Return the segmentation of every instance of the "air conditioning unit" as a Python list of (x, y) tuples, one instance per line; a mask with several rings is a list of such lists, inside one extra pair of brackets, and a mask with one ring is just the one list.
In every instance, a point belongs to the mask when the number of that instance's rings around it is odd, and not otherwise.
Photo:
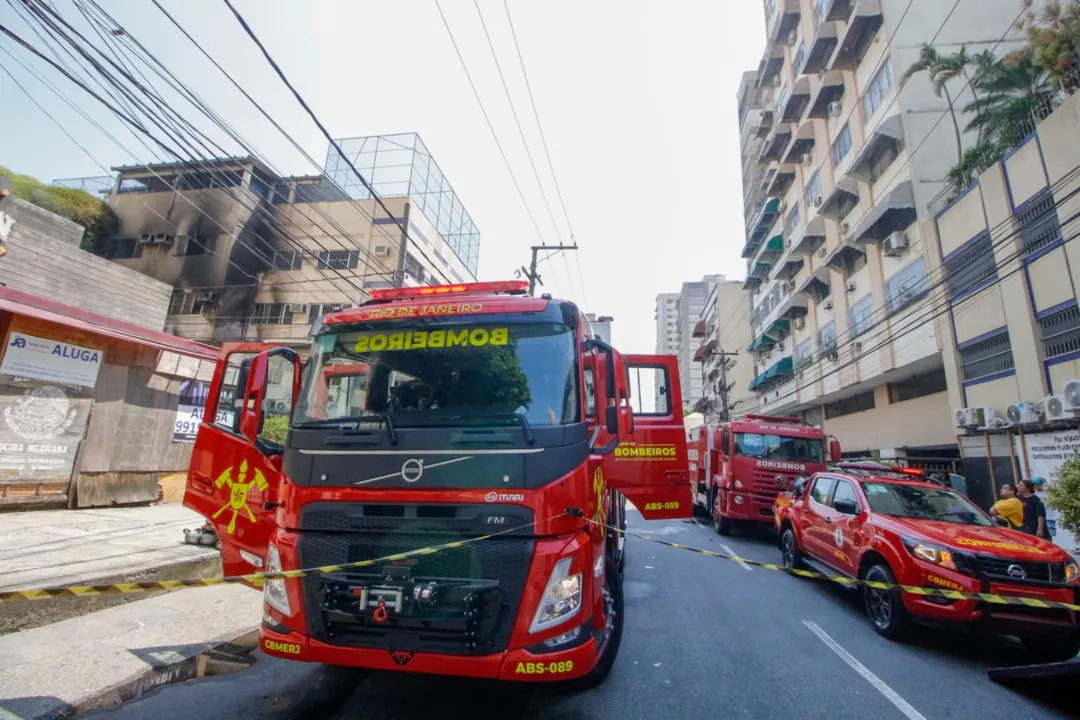
[(853, 350), (857, 352), (862, 350), (862, 342), (857, 340), (852, 343), (852, 346)]
[(824, 200), (822, 196), (819, 195), (814, 198), (812, 203), (815, 208), (820, 208), (823, 204)]
[(1077, 416), (1072, 412), (1065, 410), (1065, 397), (1057, 395), (1050, 395), (1042, 401), (1043, 418), (1047, 422), (1074, 420)]
[(211, 303), (216, 302), (218, 296), (218, 292), (208, 291), (195, 293), (195, 303)]
[(979, 429), (999, 429), (1008, 425), (1008, 419), (995, 409), (987, 407), (983, 407), (979, 408), (983, 413), (984, 425)]
[(804, 166), (811, 166), (813, 159), (811, 154), (803, 154), (801, 157), (801, 164)]
[(1061, 397), (1063, 398), (1063, 411), (1073, 413), (1080, 413), (1080, 380), (1075, 379), (1067, 382), (1064, 387)]
[(838, 353), (836, 350), (832, 350), (826, 354), (826, 358), (831, 361), (838, 361)]
[(828, 299), (824, 301), (823, 306), (825, 310), (832, 310), (833, 308), (833, 301), (830, 299)]
[(846, 292), (854, 292), (856, 289), (856, 283), (853, 281), (848, 281), (845, 285)]
[(850, 229), (850, 225), (846, 222), (842, 222), (839, 227), (841, 234), (847, 234)]
[(298, 304), (294, 303), (285, 305), (285, 314), (307, 314), (309, 310), (309, 304)]
[(796, 330), (803, 330), (805, 327), (805, 319), (800, 317), (801, 318), (794, 318), (793, 325)]
[(823, 258), (827, 256), (828, 250), (824, 245), (818, 250), (818, 255)]
[(771, 84), (774, 87), (780, 87), (781, 83), (781, 78), (780, 80), (779, 74), (772, 79)]
[(954, 411), (956, 427), (973, 428), (984, 426), (984, 418), (983, 414), (984, 408), (961, 408)]
[(157, 233), (155, 234), (145, 234), (141, 235), (140, 240), (143, 244), (172, 245), (174, 241), (174, 236), (162, 233)]
[(386, 245), (375, 245), (373, 249), (374, 255), (379, 256), (387, 256), (391, 255), (391, 250), (390, 246)]
[(897, 231), (892, 233), (885, 238), (884, 245), (884, 255), (891, 257), (899, 257), (905, 249), (909, 246), (909, 239), (905, 233)]
[(764, 359), (766, 360), (770, 360), (772, 356), (771, 353), (772, 352), (766, 352), (764, 355)]
[(782, 200), (779, 205), (779, 213), (782, 214), (788, 209), (788, 205), (787, 202)]
[(1006, 413), (1009, 424), (1014, 426), (1025, 425), (1040, 424), (1042, 417), (1042, 408), (1039, 404), (1021, 401), (1021, 402), (1008, 406)]
[(797, 39), (797, 31), (792, 30), (788, 35), (786, 39), (786, 44), (789, 46), (793, 46)]
[(829, 117), (839, 117), (841, 113), (842, 109), (841, 103), (838, 101), (833, 101), (828, 104), (827, 112)]

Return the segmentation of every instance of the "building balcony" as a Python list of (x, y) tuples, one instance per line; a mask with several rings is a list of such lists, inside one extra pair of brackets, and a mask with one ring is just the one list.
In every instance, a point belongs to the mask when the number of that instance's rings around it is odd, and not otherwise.
[(776, 170), (769, 179), (768, 185), (765, 189), (765, 193), (770, 196), (782, 197), (791, 186), (795, 179), (795, 165), (788, 163), (777, 164)]
[(756, 138), (766, 138), (771, 131), (775, 123), (775, 105), (773, 100), (770, 96), (763, 104), (759, 121), (755, 133)]
[(696, 323), (693, 329), (692, 336), (694, 338), (701, 338), (705, 337), (706, 333), (706, 322), (702, 320)]
[(777, 0), (778, 7), (774, 13), (768, 33), (770, 45), (791, 44), (788, 41), (792, 33), (796, 31), (801, 15), (800, 0)]
[(770, 46), (766, 48), (766, 54), (759, 66), (759, 82), (761, 87), (774, 87), (779, 85), (778, 78), (784, 63), (784, 55), (782, 49), (777, 47)]
[(819, 214), (810, 219), (801, 235), (791, 240), (791, 250), (789, 254), (791, 258), (800, 258), (810, 254), (823, 244), (826, 238), (824, 218)]
[(811, 93), (811, 87), (810, 78), (806, 76), (800, 76), (795, 82), (789, 95), (784, 99), (782, 103), (778, 103), (777, 112), (779, 116), (780, 122), (795, 123), (800, 121), (810, 101)]
[(883, 154), (891, 152), (894, 158), (898, 153), (904, 141), (904, 136), (899, 113), (890, 116), (881, 121), (866, 140), (850, 162), (845, 174), (865, 182), (872, 182), (874, 178), (874, 170)]
[(894, 232), (905, 229), (918, 219), (911, 180), (907, 180), (896, 185), (861, 218), (849, 235), (852, 240), (858, 243), (880, 242)]
[(750, 390), (759, 394), (768, 392), (778, 386), (790, 381), (794, 377), (793, 366), (793, 360), (790, 355), (777, 361), (765, 371), (754, 378), (749, 385)]
[(801, 281), (795, 287), (795, 293), (811, 297), (819, 297), (828, 293), (830, 289), (829, 280), (829, 268), (823, 265), (821, 265), (816, 268), (811, 269)]
[(776, 196), (768, 199), (757, 215), (750, 228), (747, 243), (743, 250), (743, 258), (751, 258), (755, 252), (779, 214), (780, 200)]
[(808, 49), (802, 72), (808, 75), (817, 73), (825, 70), (833, 54), (838, 43), (838, 26), (836, 22), (827, 21), (820, 24), (817, 28), (813, 39)]
[(842, 177), (824, 199), (819, 213), (838, 222), (849, 213), (859, 203), (858, 187), (857, 183), (852, 177)]
[(819, 22), (836, 21), (847, 21), (851, 14), (852, 10), (852, 3), (856, 0), (816, 0), (818, 9), (817, 15)]
[(842, 71), (829, 71), (816, 84), (817, 86), (811, 97), (806, 115), (807, 119), (825, 120), (834, 114), (838, 115), (838, 112), (830, 112), (830, 107), (836, 109), (833, 103), (839, 103), (845, 92), (845, 85)]
[(842, 240), (824, 259), (823, 266), (827, 267), (837, 272), (841, 272), (846, 268), (852, 265), (857, 256), (866, 255), (865, 249), (848, 240)]
[(812, 158), (808, 157), (814, 148), (816, 141), (814, 123), (808, 120), (802, 123), (782, 158), (781, 162), (793, 164), (797, 163), (808, 167)]
[(795, 129), (791, 123), (779, 123), (773, 130), (764, 143), (758, 159), (759, 164), (766, 164), (773, 161), (778, 161), (782, 155), (795, 131)]
[(839, 39), (834, 53), (827, 66), (828, 70), (854, 70), (869, 45), (883, 24), (883, 18), (880, 0), (858, 0), (853, 9), (843, 34)]

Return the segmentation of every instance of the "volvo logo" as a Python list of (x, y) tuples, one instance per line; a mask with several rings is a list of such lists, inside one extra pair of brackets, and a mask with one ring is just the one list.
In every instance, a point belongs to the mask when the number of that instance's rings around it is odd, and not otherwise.
[(1022, 579), (1026, 578), (1026, 573), (1024, 569), (1020, 566), (1016, 564), (1012, 564), (1008, 566), (1007, 571), (1008, 575), (1015, 578)]
[(777, 475), (775, 480), (777, 487), (781, 488), (785, 488), (788, 483), (788, 478), (783, 475)]
[(422, 459), (411, 458), (405, 461), (402, 466), (400, 473), (403, 480), (408, 483), (414, 483), (420, 480), (423, 474), (424, 468)]

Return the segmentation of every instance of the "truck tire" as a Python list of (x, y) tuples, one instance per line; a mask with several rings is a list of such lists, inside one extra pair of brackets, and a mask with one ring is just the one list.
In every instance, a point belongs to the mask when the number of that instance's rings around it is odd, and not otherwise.
[(1021, 642), (1025, 649), (1045, 662), (1066, 662), (1075, 658), (1080, 652), (1080, 633), (1074, 633), (1073, 635), (1065, 638), (1055, 637), (1035, 637), (1021, 638)]
[(605, 564), (604, 591), (608, 595), (609, 619), (609, 633), (606, 646), (596, 666), (586, 675), (570, 683), (572, 691), (590, 690), (600, 685), (608, 676), (614, 664), (620, 648), (624, 622), (624, 601), (621, 575), (618, 574), (614, 563), (609, 558)]
[[(903, 602), (901, 591), (895, 587), (885, 590), (863, 586), (864, 607), (875, 631), (889, 639), (900, 640), (910, 635), (915, 625)], [(865, 581), (884, 583), (892, 585), (896, 584), (895, 576), (887, 564), (876, 564), (867, 569), (863, 577)]]
[(780, 543), (784, 567), (793, 570), (799, 570), (804, 568), (803, 555), (799, 547), (797, 537), (793, 528), (789, 526), (783, 532)]
[(720, 514), (717, 508), (718, 491), (714, 490), (712, 494), (712, 498), (711, 502), (713, 526), (716, 533), (722, 536), (728, 536), (731, 532), (733, 523), (730, 519)]

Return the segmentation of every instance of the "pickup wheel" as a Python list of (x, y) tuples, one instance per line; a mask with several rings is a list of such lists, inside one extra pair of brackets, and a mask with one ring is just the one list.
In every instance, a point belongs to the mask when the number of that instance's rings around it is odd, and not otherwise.
[(1073, 635), (1065, 638), (1053, 637), (1036, 637), (1020, 638), (1024, 648), (1044, 661), (1049, 662), (1066, 662), (1075, 658), (1080, 652), (1080, 634), (1074, 633)]
[(624, 621), (624, 605), (622, 579), (618, 573), (614, 563), (609, 558), (605, 565), (603, 592), (605, 602), (606, 626), (605, 634), (606, 638), (604, 649), (595, 667), (587, 675), (568, 683), (573, 691), (589, 690), (598, 686), (607, 678), (614, 664), (620, 648)]
[[(909, 635), (913, 628), (913, 620), (904, 605), (900, 590), (895, 587), (885, 590), (863, 585), (863, 592), (865, 609), (873, 627), (879, 634), (890, 639), (899, 640)], [(862, 578), (867, 581), (895, 585), (896, 581), (891, 569), (886, 564), (878, 564), (870, 567)]]
[(780, 543), (784, 567), (791, 570), (798, 570), (804, 568), (803, 557), (798, 545), (798, 541), (795, 532), (792, 527), (787, 527), (782, 534)]

